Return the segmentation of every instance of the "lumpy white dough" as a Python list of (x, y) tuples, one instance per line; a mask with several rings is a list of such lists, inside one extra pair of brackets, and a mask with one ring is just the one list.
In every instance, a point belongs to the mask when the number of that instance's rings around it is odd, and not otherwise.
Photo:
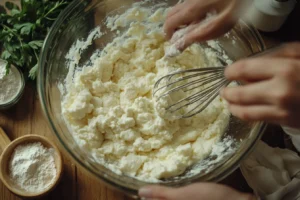
[(107, 24), (108, 28), (116, 30), (120, 27), (130, 26), (125, 33), (121, 34), (105, 47), (100, 56), (96, 57), (92, 67), (85, 67), (80, 71), (76, 71), (73, 81), (67, 88), (67, 93), (62, 103), (62, 115), (69, 126), (75, 139), (80, 146), (91, 152), (95, 159), (116, 172), (124, 174), (148, 181), (153, 181), (179, 175), (185, 171), (191, 165), (205, 158), (211, 151), (214, 144), (220, 140), (229, 122), (229, 113), (223, 100), (218, 96), (207, 109), (192, 118), (174, 120), (162, 119), (156, 108), (155, 102), (152, 98), (152, 89), (155, 82), (158, 78), (170, 72), (181, 69), (188, 69), (198, 67), (215, 66), (219, 64), (215, 54), (195, 44), (176, 57), (169, 58), (164, 56), (166, 50), (171, 46), (165, 40), (161, 25), (166, 15), (166, 10), (161, 8), (153, 12), (149, 9), (134, 7), (121, 16), (109, 18)]

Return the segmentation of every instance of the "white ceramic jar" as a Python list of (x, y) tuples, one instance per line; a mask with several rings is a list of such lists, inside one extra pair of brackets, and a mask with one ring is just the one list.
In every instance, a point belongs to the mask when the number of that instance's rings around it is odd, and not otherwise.
[(297, 2), (296, 0), (254, 0), (252, 6), (251, 6), (246, 18), (249, 22), (253, 24), (254, 27), (261, 31), (268, 32), (273, 32), (279, 30), (286, 20), (289, 15), (293, 10)]

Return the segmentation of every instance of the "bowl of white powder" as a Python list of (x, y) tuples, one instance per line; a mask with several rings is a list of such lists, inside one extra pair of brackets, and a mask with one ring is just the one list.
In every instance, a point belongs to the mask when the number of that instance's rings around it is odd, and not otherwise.
[(62, 172), (62, 159), (58, 148), (46, 138), (38, 135), (28, 135), (19, 138), (10, 143), (4, 150), (1, 156), (0, 165), (0, 178), (8, 189), (19, 196), (29, 198), (35, 198), (43, 196), (50, 192), (58, 183)]
[(165, 56), (172, 46), (165, 38), (162, 29), (167, 10), (178, 1), (161, 1), (149, 0), (136, 3), (130, 0), (88, 1), (75, 0), (59, 17), (47, 37), (40, 60), (38, 89), (43, 109), (53, 131), (64, 147), (78, 163), (97, 178), (134, 197), (141, 186), (152, 183), (170, 186), (181, 186), (200, 181), (220, 181), (238, 167), (239, 163), (252, 149), (266, 126), (260, 122), (252, 123), (241, 121), (230, 114), (225, 101), (219, 96), (203, 112), (189, 119), (164, 119), (152, 97), (152, 88), (158, 78), (173, 71), (198, 67), (219, 66), (223, 63), (230, 63), (264, 49), (264, 44), (258, 32), (241, 20), (231, 32), (218, 39), (200, 44), (194, 44), (179, 55), (172, 57)]
[(0, 59), (0, 110), (8, 109), (14, 105), (19, 101), (22, 96), (24, 90), (25, 84), (25, 82), (23, 74), (17, 67), (13, 66), (12, 65), (8, 71), (6, 68), (7, 62), (3, 60)]

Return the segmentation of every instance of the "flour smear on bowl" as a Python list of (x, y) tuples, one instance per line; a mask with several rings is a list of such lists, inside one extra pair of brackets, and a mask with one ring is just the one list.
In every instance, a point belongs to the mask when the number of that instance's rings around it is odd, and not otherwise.
[[(85, 41), (78, 40), (72, 47), (67, 55), (69, 72), (64, 84), (61, 88), (64, 98), (62, 102), (62, 114), (78, 145), (91, 153), (95, 160), (117, 173), (131, 176), (146, 181), (154, 182), (163, 179), (178, 176), (185, 172), (187, 168), (215, 153), (224, 156), (228, 155), (234, 151), (231, 146), (233, 140), (228, 140), (226, 144), (220, 142), (229, 123), (230, 115), (225, 103), (219, 96), (201, 113), (192, 118), (184, 119), (165, 119), (157, 108), (156, 102), (152, 98), (152, 89), (155, 82), (158, 78), (173, 71), (198, 67), (220, 66), (217, 54), (209, 48), (205, 48), (195, 43), (181, 54), (174, 57), (165, 56), (172, 46), (164, 37), (163, 24), (167, 11), (164, 4), (149, 7), (143, 6), (143, 3), (136, 3), (123, 14), (107, 17), (105, 24), (107, 28), (115, 33), (115, 38), (101, 50), (97, 50), (92, 56), (88, 64), (78, 67), (82, 52), (96, 39), (101, 37), (107, 33), (101, 32), (102, 26), (93, 30)], [(193, 169), (194, 174), (209, 166), (208, 162), (206, 166), (199, 165), (198, 171)], [(218, 48), (216, 42), (207, 42), (214, 48)], [(224, 153), (230, 147), (231, 151)], [(224, 59), (229, 58), (224, 55)]]

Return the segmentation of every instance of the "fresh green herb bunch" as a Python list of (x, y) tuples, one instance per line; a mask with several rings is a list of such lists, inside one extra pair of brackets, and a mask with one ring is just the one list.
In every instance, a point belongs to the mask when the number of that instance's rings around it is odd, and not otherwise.
[(1, 58), (7, 61), (8, 63), (6, 67), (8, 73), (10, 65), (19, 66), (26, 75), (27, 75), (33, 80), (35, 79), (38, 66), (38, 56), (48, 31), (59, 14), (72, 0), (21, 0), (21, 9), (15, 4), (11, 2), (6, 2), (5, 7), (10, 12), (4, 12), (5, 9), (1, 8), (0, 19), (0, 43), (2, 46), (2, 51)]

